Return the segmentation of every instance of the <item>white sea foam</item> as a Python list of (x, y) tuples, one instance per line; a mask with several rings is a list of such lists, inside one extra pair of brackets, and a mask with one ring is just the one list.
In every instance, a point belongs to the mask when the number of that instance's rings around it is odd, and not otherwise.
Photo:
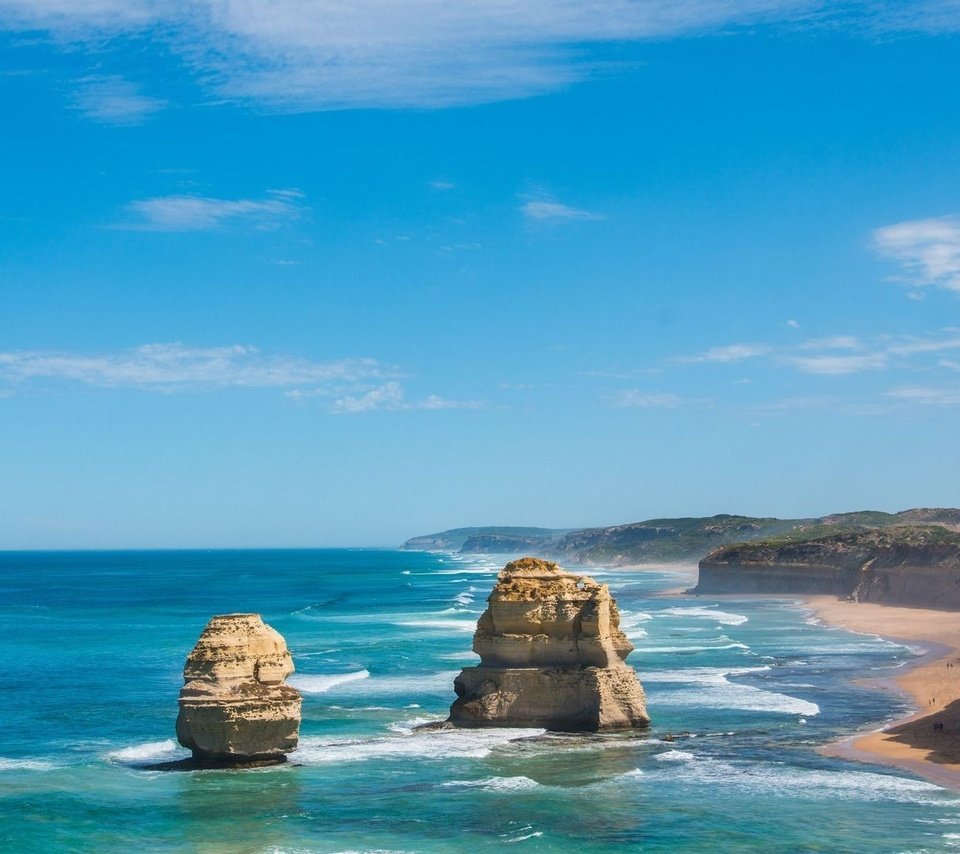
[(641, 623), (650, 621), (653, 615), (642, 612), (634, 612), (622, 611), (620, 614), (620, 624), (621, 628), (634, 627)]
[(695, 754), (685, 751), (672, 749), (660, 754), (658, 754), (653, 757), (656, 761), (667, 762), (671, 762), (690, 761), (696, 759)]
[(468, 590), (459, 594), (453, 598), (453, 601), (461, 605), (468, 605), (473, 603), (474, 597)]
[(697, 708), (720, 708), (813, 716), (819, 714), (820, 710), (817, 704), (785, 694), (730, 682), (728, 677), (768, 671), (768, 667), (751, 668), (693, 668), (677, 670), (647, 671), (643, 676), (643, 681), (648, 684), (658, 682), (681, 683), (697, 686), (693, 688), (658, 691), (651, 699), (651, 705), (680, 705)]
[(515, 843), (524, 841), (533, 838), (541, 837), (543, 835), (543, 831), (537, 831), (516, 837), (505, 839), (505, 843)]
[(382, 711), (394, 711), (392, 707), (375, 705), (365, 706), (353, 706), (329, 705), (324, 708), (331, 710), (355, 712)]
[(168, 739), (163, 741), (146, 743), (135, 745), (112, 752), (108, 754), (108, 759), (123, 763), (136, 764), (177, 760), (189, 756), (189, 752), (183, 748), (173, 739)]
[(495, 566), (467, 569), (439, 569), (435, 572), (429, 573), (432, 575), (495, 575), (498, 571)]
[(748, 645), (728, 639), (727, 643), (715, 645), (699, 645), (677, 646), (647, 647), (637, 647), (638, 652), (642, 654), (655, 654), (686, 653), (706, 651), (736, 649), (747, 650), (751, 649)]
[(431, 630), (473, 632), (476, 628), (476, 623), (472, 620), (438, 619), (431, 618), (426, 619), (410, 620), (403, 620), (394, 622), (394, 625), (419, 629)]
[(794, 714), (808, 717), (818, 715), (821, 710), (817, 704), (799, 698), (750, 686), (738, 685), (724, 680), (715, 684), (701, 685), (694, 689), (658, 692), (651, 705), (681, 706), (685, 708), (720, 708), (759, 712)]
[(650, 670), (643, 673), (643, 683), (660, 682), (672, 682), (694, 684), (707, 684), (723, 682), (727, 676), (737, 676), (770, 671), (770, 666), (757, 666), (759, 667), (727, 668), (695, 667), (679, 669), (659, 670)]
[(545, 730), (496, 728), (471, 730), (462, 729), (415, 732), (409, 734), (361, 739), (343, 739), (316, 737), (301, 738), (300, 747), (289, 757), (294, 761), (309, 765), (376, 760), (407, 760), (414, 758), (421, 760), (444, 760), (454, 758), (485, 758), (495, 750), (508, 747), (511, 741), (542, 735)]
[(354, 672), (338, 674), (320, 675), (296, 674), (289, 679), (288, 683), (302, 692), (310, 694), (324, 693), (337, 686), (356, 681), (368, 679), (370, 675), (369, 670), (364, 669)]
[(712, 619), (723, 625), (740, 625), (747, 622), (749, 618), (743, 615), (725, 612), (712, 607), (701, 607), (677, 607), (665, 609), (659, 613), (668, 615)]
[(491, 791), (526, 791), (538, 788), (540, 784), (524, 775), (515, 777), (493, 777), (476, 780), (459, 780), (443, 783), (442, 787), (478, 788)]
[(436, 722), (436, 717), (421, 716), (402, 721), (396, 721), (387, 726), (390, 731), (404, 735), (410, 735), (419, 727), (428, 724)]
[[(730, 792), (760, 796), (825, 800), (841, 800), (849, 797), (861, 801), (887, 801), (919, 803), (953, 808), (956, 797), (933, 784), (909, 778), (866, 771), (815, 769), (796, 767), (785, 764), (725, 761), (686, 751), (668, 751), (680, 755), (662, 760), (661, 766), (648, 771), (644, 786), (662, 779), (665, 783), (678, 782), (684, 785), (721, 786)], [(605, 784), (614, 785), (628, 775), (621, 775)], [(667, 756), (662, 753), (654, 759)]]
[[(337, 676), (307, 676), (303, 674), (294, 675), (287, 682), (305, 693), (312, 694), (329, 692), (339, 697), (362, 697), (375, 702), (382, 698), (399, 695), (447, 694), (452, 691), (453, 682), (460, 670), (451, 670), (425, 674), (383, 676), (371, 675), (364, 669), (353, 674), (341, 674)], [(331, 684), (330, 679), (339, 680)]]
[(479, 655), (471, 650), (463, 650), (465, 651), (455, 653), (439, 654), (435, 655), (434, 657), (439, 660), (452, 661), (474, 661), (479, 659)]
[(37, 759), (19, 759), (0, 757), (0, 772), (11, 771), (46, 771), (51, 770), (57, 767), (54, 763), (47, 760)]

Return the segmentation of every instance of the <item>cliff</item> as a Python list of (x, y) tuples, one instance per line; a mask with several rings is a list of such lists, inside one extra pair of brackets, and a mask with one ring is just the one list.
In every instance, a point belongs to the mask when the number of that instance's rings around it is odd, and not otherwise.
[(536, 553), (549, 550), (554, 539), (547, 537), (526, 536), (502, 534), (485, 534), (483, 535), (472, 535), (467, 538), (459, 549), (460, 553), (473, 554), (491, 554)]
[(936, 525), (960, 532), (960, 510), (947, 508), (916, 508), (893, 513), (878, 511), (857, 511), (814, 518), (783, 519), (722, 514), (710, 517), (661, 518), (614, 526), (568, 530), (506, 527), (462, 528), (414, 538), (402, 545), (406, 549), (428, 549), (476, 553), (529, 554), (561, 561), (567, 565), (611, 565), (695, 561), (723, 545), (774, 538), (795, 532), (808, 534), (825, 525), (839, 528), (853, 526), (874, 528), (925, 525)]
[(476, 550), (482, 553), (492, 553), (487, 545), (498, 539), (510, 547), (501, 552), (505, 554), (526, 549), (514, 549), (513, 545), (519, 545), (525, 542), (532, 542), (538, 547), (544, 547), (548, 544), (555, 541), (565, 534), (566, 530), (529, 527), (489, 526), (458, 528), (436, 533), (414, 537), (406, 541), (401, 548), (408, 550), (473, 551), (474, 545), (479, 546)]
[(727, 546), (714, 550), (700, 562), (700, 574), (695, 593), (824, 593), (866, 602), (946, 609), (960, 609), (960, 533), (938, 526), (910, 526), (902, 524), (883, 528), (817, 526), (788, 536)]
[(588, 577), (567, 573), (555, 564), (529, 557), (508, 563), (499, 574), (486, 609), (478, 621), (472, 649), (482, 658), (478, 666), (464, 669), (453, 684), (458, 698), (451, 707), (450, 722), (460, 726), (536, 726), (561, 731), (589, 731), (646, 727), (649, 723), (643, 690), (633, 669), (624, 662), (633, 647), (620, 629), (618, 609), (606, 586)]
[(202, 765), (225, 766), (268, 764), (285, 761), (285, 754), (296, 748), (301, 717), (301, 696), (295, 689), (282, 683), (295, 669), (282, 636), (269, 626), (256, 614), (231, 614), (212, 617), (185, 662), (184, 685), (180, 693), (176, 731), (179, 742), (192, 751), (195, 762)]

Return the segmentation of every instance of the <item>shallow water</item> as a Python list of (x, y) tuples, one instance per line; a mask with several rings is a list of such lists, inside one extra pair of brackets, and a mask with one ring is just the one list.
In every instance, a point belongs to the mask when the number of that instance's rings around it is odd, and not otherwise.
[[(457, 670), (477, 659), (470, 650), (472, 631), (501, 560), (376, 550), (235, 551), (0, 554), (0, 620), (6, 669), (0, 732), (0, 849), (17, 851), (143, 851), (266, 852), (551, 850), (556, 851), (950, 851), (960, 847), (960, 797), (903, 773), (819, 756), (813, 748), (839, 735), (904, 711), (900, 697), (851, 685), (850, 678), (904, 663), (916, 653), (896, 644), (819, 625), (789, 602), (652, 596), (678, 582), (666, 572), (596, 572), (619, 600), (625, 630), (637, 648), (630, 658), (646, 687), (654, 727), (643, 736), (557, 736), (537, 730), (415, 732), (416, 724), (445, 717)], [(172, 737), (183, 660), (211, 614), (255, 610), (286, 637), (299, 671), (291, 680), (305, 695), (301, 745), (287, 766), (250, 771), (150, 772), (140, 766), (186, 755)]]

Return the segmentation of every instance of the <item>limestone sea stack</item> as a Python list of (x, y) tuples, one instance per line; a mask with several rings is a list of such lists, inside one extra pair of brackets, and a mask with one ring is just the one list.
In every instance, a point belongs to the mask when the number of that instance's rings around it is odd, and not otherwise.
[(458, 698), (451, 707), (450, 722), (463, 727), (532, 726), (567, 732), (643, 728), (649, 725), (644, 693), (635, 671), (624, 662), (633, 647), (619, 627), (619, 611), (607, 587), (588, 577), (568, 573), (554, 563), (527, 556), (507, 564), (500, 573), (474, 635), (473, 650), (482, 657), (480, 665), (464, 669), (453, 683)]
[(185, 683), (180, 692), (176, 732), (179, 743), (192, 751), (197, 764), (226, 766), (271, 764), (285, 761), (285, 754), (296, 748), (301, 717), (301, 695), (283, 682), (295, 669), (283, 637), (256, 614), (229, 614), (212, 617), (186, 661), (184, 672)]

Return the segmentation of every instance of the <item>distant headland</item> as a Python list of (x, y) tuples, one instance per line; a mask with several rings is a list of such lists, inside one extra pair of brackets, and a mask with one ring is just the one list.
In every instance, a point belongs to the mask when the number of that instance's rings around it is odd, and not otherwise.
[(619, 566), (631, 564), (698, 561), (720, 547), (751, 542), (784, 539), (793, 542), (828, 535), (832, 532), (843, 533), (881, 529), (889, 530), (892, 538), (917, 539), (905, 529), (918, 526), (932, 527), (960, 534), (960, 508), (915, 508), (896, 513), (862, 511), (834, 514), (817, 518), (786, 519), (723, 514), (707, 517), (661, 518), (607, 527), (572, 529), (496, 526), (460, 528), (414, 537), (403, 544), (403, 549), (456, 551), (468, 554), (527, 554), (561, 561), (566, 564)]

